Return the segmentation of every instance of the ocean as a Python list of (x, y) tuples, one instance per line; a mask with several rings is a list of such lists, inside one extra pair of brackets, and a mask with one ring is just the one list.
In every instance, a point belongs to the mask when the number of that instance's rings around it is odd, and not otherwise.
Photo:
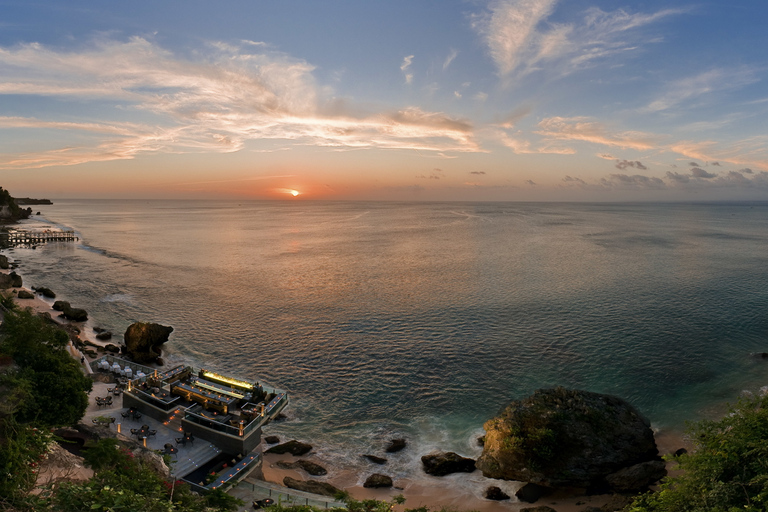
[(81, 241), (15, 249), (5, 252), (19, 263), (25, 286), (48, 286), (62, 299), (89, 311), (89, 326), (106, 328), (119, 336), (134, 321), (156, 322), (175, 327), (164, 355), (167, 365), (184, 363), (283, 388), (292, 396), (287, 421), (268, 424), (264, 433), (308, 441), (330, 468), (363, 468), (365, 453), (381, 455), (389, 438), (405, 437), (410, 448), (389, 458), (388, 473), (395, 478), (419, 478), (419, 456), (437, 448), (476, 457), (483, 423), (511, 401), (544, 387), (562, 386), (618, 395), (638, 407), (658, 430), (681, 430), (686, 422), (718, 414), (744, 390), (756, 391), (768, 383), (768, 363), (750, 357), (750, 353), (768, 351), (768, 203), (702, 204), (434, 203), (61, 200), (50, 206), (35, 206), (43, 215), (24, 222), (29, 227), (51, 226), (76, 229)]

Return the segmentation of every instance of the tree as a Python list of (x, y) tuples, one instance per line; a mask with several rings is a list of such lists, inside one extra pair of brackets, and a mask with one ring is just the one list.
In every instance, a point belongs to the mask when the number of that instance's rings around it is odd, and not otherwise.
[[(82, 373), (79, 364), (67, 352), (68, 335), (63, 331), (49, 324), (28, 310), (7, 311), (3, 324), (0, 352), (11, 356), (18, 367), (0, 378), (0, 384), (8, 390), (6, 396), (24, 396), (15, 402), (13, 414), (17, 421), (24, 423), (35, 421), (44, 426), (60, 426), (73, 424), (81, 419), (88, 405), (88, 393), (92, 388), (92, 380)], [(6, 402), (6, 407), (12, 406)]]
[(725, 417), (717, 421), (701, 421), (690, 425), (689, 434), (696, 446), (694, 451), (675, 458), (682, 472), (680, 476), (667, 478), (659, 492), (647, 494), (638, 498), (627, 508), (631, 512), (728, 512), (737, 510), (751, 512), (768, 510), (768, 394), (760, 397), (744, 397), (729, 412)]

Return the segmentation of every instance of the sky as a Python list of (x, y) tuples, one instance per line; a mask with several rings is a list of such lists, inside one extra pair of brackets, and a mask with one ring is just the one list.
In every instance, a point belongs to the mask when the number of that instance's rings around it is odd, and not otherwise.
[(0, 185), (17, 197), (80, 198), (189, 198), (471, 201), (657, 201), (768, 200), (768, 3), (763, 0), (702, 1), (530, 0), (283, 0), (177, 0), (117, 2), (66, 0), (0, 0)]

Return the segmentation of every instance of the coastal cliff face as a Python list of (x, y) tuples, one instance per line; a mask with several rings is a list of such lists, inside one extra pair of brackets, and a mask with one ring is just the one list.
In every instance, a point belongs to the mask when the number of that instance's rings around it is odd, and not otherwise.
[(161, 345), (168, 341), (169, 336), (173, 331), (173, 327), (165, 326), (159, 324), (151, 323), (136, 322), (130, 325), (127, 329), (124, 335), (125, 346), (123, 348), (124, 353), (136, 362), (143, 364), (153, 363), (157, 362), (162, 353)]
[[(658, 461), (658, 450), (648, 420), (630, 404), (618, 397), (583, 391), (556, 388), (536, 391), (532, 396), (512, 403), (497, 417), (488, 421), (484, 426), (486, 433), (483, 452), (476, 464), (486, 477), (530, 482), (549, 487), (575, 487), (591, 489), (610, 487), (605, 478), (621, 470), (649, 461)], [(655, 473), (641, 487), (649, 484), (660, 477)]]

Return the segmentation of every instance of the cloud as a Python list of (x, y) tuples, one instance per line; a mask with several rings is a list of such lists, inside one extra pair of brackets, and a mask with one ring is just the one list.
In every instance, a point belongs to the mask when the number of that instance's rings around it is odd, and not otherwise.
[(479, 151), (470, 122), (438, 112), (429, 112), (413, 107), (378, 113), (357, 112), (353, 105), (338, 110), (324, 95), (324, 89), (316, 84), (311, 63), (266, 49), (261, 44), (209, 45), (195, 61), (182, 59), (146, 39), (134, 37), (126, 41), (100, 40), (79, 51), (61, 51), (35, 43), (0, 49), (0, 93), (44, 97), (65, 101), (97, 102), (114, 108), (100, 108), (100, 118), (88, 119), (85, 113), (74, 121), (52, 113), (45, 118), (1, 117), (0, 127), (41, 129), (55, 132), (55, 138), (46, 137), (47, 148), (35, 152), (0, 155), (0, 168), (29, 168), (135, 158), (139, 153), (231, 152), (243, 149), (251, 141), (274, 140), (342, 149), (373, 148), (449, 152)]
[(420, 179), (429, 179), (440, 180), (443, 176), (444, 178), (444, 173), (442, 169), (436, 168), (434, 168), (429, 175), (417, 175), (416, 177)]
[(554, 11), (558, 0), (496, 0), (491, 2), (487, 11), (475, 15), (472, 19), (472, 26), (483, 39), (500, 75), (506, 77), (516, 74), (523, 75), (539, 69), (547, 65), (561, 75), (591, 66), (594, 61), (636, 49), (640, 45), (651, 40), (646, 34), (635, 34), (634, 29), (656, 22), (666, 17), (684, 12), (679, 9), (667, 9), (648, 14), (640, 13), (631, 14), (622, 9), (608, 13), (596, 8), (588, 9), (581, 21), (574, 23), (547, 22)]
[(449, 54), (446, 58), (443, 64), (443, 71), (447, 70), (447, 69), (458, 55), (458, 51), (452, 48)]
[(529, 179), (530, 180), (525, 180), (525, 182), (524, 183), (531, 186), (536, 186), (536, 183), (533, 181)]
[(698, 178), (709, 179), (717, 177), (717, 174), (709, 173), (703, 169), (698, 167), (693, 167), (691, 170), (691, 175), (694, 177)]
[(640, 170), (647, 170), (647, 167), (639, 161), (617, 160), (616, 161), (615, 167), (622, 170), (626, 169), (627, 167), (636, 168)]
[(640, 111), (644, 112), (658, 112), (668, 110), (695, 99), (718, 92), (738, 89), (758, 81), (753, 70), (745, 67), (731, 69), (717, 68), (702, 72), (695, 76), (685, 78), (668, 84), (663, 95), (650, 103)]
[(403, 73), (407, 84), (411, 84), (413, 79), (413, 74), (407, 72), (411, 65), (415, 55), (411, 55), (404, 57), (403, 62), (400, 67), (400, 69)]
[(568, 175), (566, 175), (563, 179), (562, 181), (566, 183), (573, 183), (581, 185), (586, 185), (585, 181), (579, 178), (575, 178)]
[(471, 171), (470, 174), (477, 175), (484, 175), (487, 173), (484, 171)]
[(540, 129), (536, 133), (550, 140), (575, 141), (581, 141), (595, 143), (610, 146), (640, 150), (647, 150), (653, 148), (658, 141), (658, 137), (647, 133), (630, 131), (613, 133), (601, 124), (582, 117), (567, 118), (559, 117), (552, 117), (542, 120), (538, 125)]
[(662, 179), (655, 177), (651, 177), (640, 175), (610, 174), (609, 177), (600, 179), (600, 184), (605, 187), (612, 188), (637, 189), (651, 189), (656, 190), (665, 188), (667, 186)]

